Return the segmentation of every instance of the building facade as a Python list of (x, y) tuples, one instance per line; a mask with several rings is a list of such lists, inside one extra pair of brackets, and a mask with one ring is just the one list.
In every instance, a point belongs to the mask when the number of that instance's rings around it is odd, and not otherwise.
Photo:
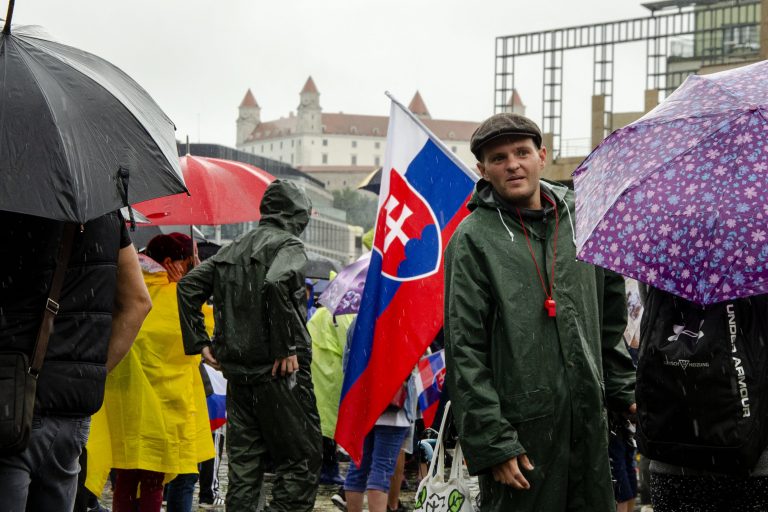
[[(349, 188), (354, 189), (363, 178), (383, 164), (388, 125), (388, 116), (380, 116), (324, 112), (320, 104), (320, 92), (310, 76), (299, 94), (299, 104), (296, 112), (272, 121), (261, 121), (261, 107), (249, 89), (239, 107), (236, 148), (245, 152), (262, 156), (290, 164), (318, 179), (330, 190)], [(408, 108), (462, 160), (473, 168), (475, 160), (469, 148), (469, 138), (479, 124), (474, 122), (433, 119), (421, 95), (417, 90)]]

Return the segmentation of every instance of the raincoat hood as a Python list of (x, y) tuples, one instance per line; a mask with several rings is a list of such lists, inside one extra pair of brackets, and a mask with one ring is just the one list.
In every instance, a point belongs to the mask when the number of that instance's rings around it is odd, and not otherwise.
[[(470, 211), (475, 211), (477, 208), (484, 207), (493, 209), (505, 207), (499, 203), (493, 193), (493, 188), (491, 183), (484, 179), (479, 179), (475, 185), (475, 189), (467, 206)], [(566, 195), (569, 189), (567, 187), (552, 181), (542, 179), (540, 181), (541, 187), (549, 191), (549, 195), (555, 199), (560, 204), (564, 204)]]
[(312, 206), (311, 202), (305, 192), (292, 182), (278, 179), (271, 183), (266, 190), (262, 199), (260, 210), (262, 217), (260, 224), (270, 224), (287, 231), (296, 236), (300, 235), (307, 226)]

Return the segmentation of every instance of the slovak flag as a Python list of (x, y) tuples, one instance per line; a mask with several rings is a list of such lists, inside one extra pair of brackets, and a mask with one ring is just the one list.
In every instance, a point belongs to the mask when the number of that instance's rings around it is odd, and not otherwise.
[(477, 177), (404, 106), (389, 96), (392, 101), (372, 254), (352, 341), (343, 384), (335, 438), (357, 464), (361, 461), (363, 440), (443, 325), (443, 251), (457, 226), (469, 212), (466, 207)]
[(209, 378), (213, 391), (211, 395), (207, 396), (207, 402), (211, 431), (214, 431), (226, 423), (226, 391), (227, 381), (222, 372), (213, 368), (207, 364), (203, 364)]
[(440, 350), (423, 358), (418, 362), (418, 375), (415, 382), (419, 408), (422, 412), (425, 429), (431, 427), (434, 421), (443, 390), (446, 371), (444, 349)]

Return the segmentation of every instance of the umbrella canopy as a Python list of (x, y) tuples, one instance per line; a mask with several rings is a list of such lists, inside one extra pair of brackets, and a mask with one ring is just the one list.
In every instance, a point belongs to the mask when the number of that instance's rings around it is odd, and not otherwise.
[(692, 76), (662, 103), (638, 121), (613, 133), (601, 143), (574, 173), (578, 254), (581, 259), (616, 271), (700, 304), (707, 304), (768, 292), (768, 60), (753, 65), (705, 76)]
[(371, 252), (369, 252), (360, 257), (358, 260), (341, 270), (318, 299), (318, 302), (326, 307), (331, 311), (333, 315), (354, 314), (358, 313), (370, 261)]
[(60, 220), (82, 223), (130, 203), (185, 191), (177, 156), (173, 124), (143, 88), (119, 69), (108, 62), (89, 53), (49, 40), (38, 30), (7, 26), (0, 36), (0, 209)]
[(341, 265), (338, 261), (321, 255), (312, 251), (307, 251), (308, 261), (304, 268), (305, 277), (309, 279), (329, 279), (331, 272), (337, 273), (341, 270)]
[(139, 224), (139, 227), (134, 231), (130, 233), (131, 240), (136, 249), (140, 251), (146, 248), (150, 240), (156, 236), (163, 234), (169, 234), (175, 232), (182, 233), (188, 235), (194, 235), (193, 237), (198, 243), (198, 248), (199, 252), (202, 243), (209, 243), (203, 233), (194, 226), (191, 232), (188, 226), (176, 226), (166, 225), (160, 226), (149, 224)]
[(382, 174), (382, 168), (380, 167), (373, 171), (363, 179), (357, 187), (357, 189), (361, 190), (365, 190), (378, 194), (380, 190)]
[(254, 221), (260, 218), (260, 203), (267, 186), (276, 178), (263, 170), (248, 164), (234, 161), (188, 155), (180, 158), (182, 172), (190, 194), (178, 194), (135, 204), (134, 208), (144, 214), (155, 225), (215, 225)]

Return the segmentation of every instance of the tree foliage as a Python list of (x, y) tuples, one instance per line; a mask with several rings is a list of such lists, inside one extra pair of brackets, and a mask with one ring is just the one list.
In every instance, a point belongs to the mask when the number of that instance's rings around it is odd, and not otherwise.
[(350, 224), (360, 226), (366, 231), (372, 228), (375, 224), (377, 201), (376, 196), (368, 192), (349, 189), (345, 188), (346, 189), (333, 191), (333, 207), (343, 210), (347, 213), (347, 222)]

